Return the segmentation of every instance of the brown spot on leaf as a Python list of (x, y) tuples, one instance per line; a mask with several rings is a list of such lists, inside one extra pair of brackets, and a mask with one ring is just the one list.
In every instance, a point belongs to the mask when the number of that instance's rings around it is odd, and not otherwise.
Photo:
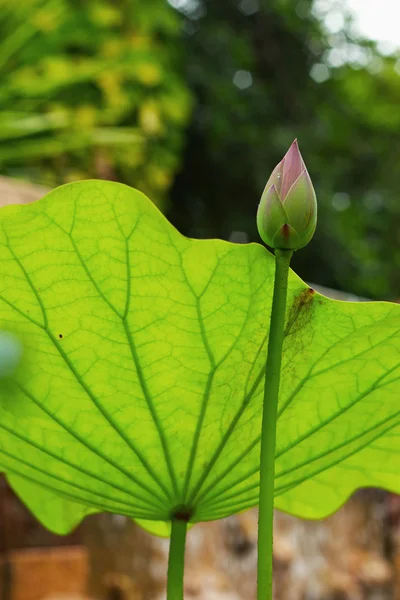
[(290, 309), (284, 333), (285, 337), (296, 332), (310, 321), (314, 306), (313, 298), (314, 300), (315, 290), (309, 287), (306, 289), (299, 293), (294, 299)]

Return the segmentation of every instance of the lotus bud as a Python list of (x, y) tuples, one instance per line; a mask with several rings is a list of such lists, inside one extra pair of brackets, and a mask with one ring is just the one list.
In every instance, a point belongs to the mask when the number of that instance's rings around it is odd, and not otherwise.
[(257, 213), (257, 225), (260, 236), (267, 245), (273, 248), (280, 249), (297, 250), (307, 245), (313, 236), (316, 227), (317, 217), (317, 205), (315, 192), (309, 175), (299, 150), (297, 140), (295, 140), (282, 160), (274, 169), (266, 185), (260, 201)]

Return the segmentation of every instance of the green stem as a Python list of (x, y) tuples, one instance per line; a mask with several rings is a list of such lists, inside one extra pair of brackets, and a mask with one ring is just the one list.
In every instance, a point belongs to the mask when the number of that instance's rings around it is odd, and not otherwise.
[(184, 557), (187, 528), (187, 522), (184, 520), (172, 519), (171, 524), (172, 526), (171, 533), (168, 568), (167, 595), (167, 600), (183, 600)]
[(274, 480), (275, 468), (276, 423), (284, 333), (288, 275), (290, 262), (293, 252), (289, 250), (281, 250), (275, 249), (275, 256), (276, 260), (274, 290), (271, 316), (264, 393), (260, 461), (260, 484), (259, 507), (258, 536), (258, 567), (257, 600), (272, 600), (272, 569), (273, 547)]

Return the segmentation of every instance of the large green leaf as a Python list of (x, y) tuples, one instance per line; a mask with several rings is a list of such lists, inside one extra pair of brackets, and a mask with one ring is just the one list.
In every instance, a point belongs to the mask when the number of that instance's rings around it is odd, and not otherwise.
[[(87, 513), (106, 510), (145, 520), (168, 521), (175, 510), (190, 512), (192, 522), (219, 518), (257, 504), (260, 424), (264, 368), (275, 259), (260, 244), (238, 245), (216, 240), (197, 241), (181, 236), (143, 194), (119, 184), (90, 181), (63, 186), (33, 205), (7, 207), (0, 210), (0, 329), (16, 336), (23, 344), (23, 357), (13, 373), (4, 375), (0, 388), (0, 463), (15, 490), (44, 524), (58, 532), (66, 532)], [(356, 487), (372, 485), (400, 491), (399, 465), (400, 306), (383, 303), (342, 303), (318, 295), (291, 273), (277, 436), (276, 485), (277, 507), (308, 517), (319, 517), (334, 511)]]

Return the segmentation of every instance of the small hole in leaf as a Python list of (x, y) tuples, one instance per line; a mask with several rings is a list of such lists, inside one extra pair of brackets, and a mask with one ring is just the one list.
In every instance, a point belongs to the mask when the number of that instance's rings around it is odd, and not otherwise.
[(60, 333), (58, 337), (61, 339), (63, 339), (63, 334)]

